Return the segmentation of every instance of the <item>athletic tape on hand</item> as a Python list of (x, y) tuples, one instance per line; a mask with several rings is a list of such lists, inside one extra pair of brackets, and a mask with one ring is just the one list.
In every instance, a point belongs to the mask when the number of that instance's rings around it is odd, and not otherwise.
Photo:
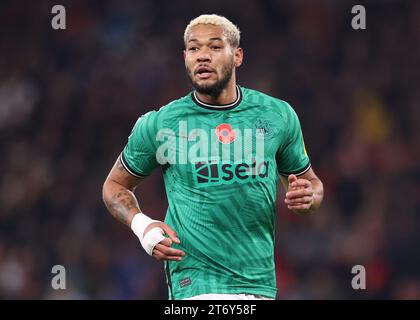
[(131, 224), (131, 228), (136, 235), (139, 239), (143, 247), (148, 254), (152, 256), (154, 247), (161, 241), (165, 239), (164, 235), (163, 237), (164, 231), (159, 227), (155, 227), (150, 230), (145, 234), (144, 233), (145, 229), (153, 222), (160, 222), (152, 219), (146, 215), (142, 213), (138, 213), (133, 217)]
[(143, 247), (148, 254), (152, 256), (154, 248), (158, 243), (165, 239), (164, 235), (164, 231), (159, 227), (154, 227), (146, 233), (144, 237), (140, 241)]

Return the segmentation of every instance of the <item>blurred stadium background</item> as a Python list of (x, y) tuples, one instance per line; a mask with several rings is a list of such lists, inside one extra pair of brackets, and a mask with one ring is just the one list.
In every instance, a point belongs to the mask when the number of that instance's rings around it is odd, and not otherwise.
[[(276, 251), (279, 299), (420, 299), (420, 190), (419, 183), (420, 107), (420, 1), (414, 1), (203, 1), (98, 1), (0, 1), (0, 299), (167, 299), (167, 290), (162, 265), (146, 255), (131, 231), (113, 219), (102, 203), (101, 188), (107, 173), (123, 147), (134, 123), (139, 115), (186, 94), (191, 88), (185, 73), (182, 56), (184, 28), (191, 18), (203, 13), (217, 13), (225, 15), (241, 27), (245, 61), (238, 73), (239, 83), (278, 97), (291, 103), (300, 116), (307, 146), (314, 168), (325, 184), (326, 196), (321, 210), (311, 217), (299, 217), (288, 212), (282, 201), (284, 192), (279, 192)], [(142, 209), (153, 217), (163, 219), (167, 203), (159, 170), (137, 192)], [(54, 31), (51, 27), (51, 7), (56, 4), (63, 4), (67, 11), (67, 31)], [(357, 4), (365, 5), (367, 12), (367, 30), (356, 31), (351, 28), (351, 7)], [(65, 266), (67, 273), (67, 290), (51, 290), (51, 267), (57, 264)], [(353, 291), (351, 267), (361, 264), (367, 269), (367, 290)]]

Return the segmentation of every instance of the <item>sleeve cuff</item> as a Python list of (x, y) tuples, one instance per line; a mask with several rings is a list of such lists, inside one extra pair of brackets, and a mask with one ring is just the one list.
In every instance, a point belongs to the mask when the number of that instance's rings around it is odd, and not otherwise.
[(285, 176), (287, 177), (288, 175), (293, 174), (297, 176), (299, 176), (307, 172), (311, 167), (311, 163), (309, 161), (308, 164), (302, 168), (301, 169), (289, 172), (283, 172), (279, 171), (280, 175)]
[(134, 177), (141, 178), (145, 177), (147, 176), (140, 173), (139, 173), (130, 166), (126, 160), (124, 156), (123, 151), (120, 156), (120, 161), (123, 166), (127, 172), (134, 176)]

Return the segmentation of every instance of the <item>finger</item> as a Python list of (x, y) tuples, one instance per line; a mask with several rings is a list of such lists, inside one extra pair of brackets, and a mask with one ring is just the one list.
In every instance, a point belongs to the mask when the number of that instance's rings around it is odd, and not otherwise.
[(180, 243), (180, 241), (177, 235), (177, 234), (169, 225), (162, 223), (162, 225), (160, 226), (170, 238), (172, 241), (178, 244)]
[(159, 243), (167, 247), (171, 247), (171, 246), (173, 242), (170, 238), (166, 238)]
[(165, 260), (166, 256), (162, 253), (156, 249), (154, 249), (152, 255), (154, 257), (159, 261)]
[(311, 204), (313, 200), (314, 199), (310, 196), (304, 196), (304, 197), (288, 199), (288, 198), (285, 199), (285, 203), (288, 204)]
[(308, 210), (310, 209), (310, 205), (306, 204), (300, 204), (296, 205), (288, 205), (288, 209), (293, 210)]
[(311, 186), (311, 182), (309, 180), (305, 179), (297, 179), (291, 183), (291, 187), (293, 188), (302, 187), (307, 187)]
[(301, 198), (307, 196), (313, 196), (313, 190), (306, 188), (304, 189), (303, 189), (288, 191), (286, 194), (286, 198), (290, 200), (292, 199)]
[(155, 249), (168, 256), (184, 256), (185, 254), (185, 252), (184, 251), (169, 247), (166, 246), (161, 244), (157, 244), (155, 247)]
[(168, 256), (159, 251), (160, 250), (154, 249), (153, 253), (153, 257), (154, 257), (159, 261), (170, 260), (177, 261), (181, 261), (182, 259), (182, 257), (176, 256)]
[(298, 186), (296, 187), (292, 187), (292, 190), (297, 190), (303, 189), (307, 188), (303, 186)]
[(178, 256), (167, 255), (155, 248), (153, 251), (153, 255), (156, 259), (160, 261), (167, 260), (181, 261), (182, 259), (182, 257)]
[(287, 206), (293, 206), (304, 205), (308, 205), (311, 203), (305, 203), (301, 202), (291, 203), (285, 202)]
[(288, 176), (288, 179), (289, 185), (293, 184), (297, 179), (298, 178), (294, 175), (292, 174)]

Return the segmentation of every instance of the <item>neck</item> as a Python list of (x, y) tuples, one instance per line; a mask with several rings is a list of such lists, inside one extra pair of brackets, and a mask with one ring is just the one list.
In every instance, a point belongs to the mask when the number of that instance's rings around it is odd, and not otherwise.
[(231, 79), (221, 93), (216, 97), (209, 95), (200, 93), (196, 91), (196, 94), (199, 100), (203, 101), (202, 102), (214, 105), (224, 105), (229, 104), (235, 101), (237, 98), (236, 80), (235, 79), (233, 74)]

